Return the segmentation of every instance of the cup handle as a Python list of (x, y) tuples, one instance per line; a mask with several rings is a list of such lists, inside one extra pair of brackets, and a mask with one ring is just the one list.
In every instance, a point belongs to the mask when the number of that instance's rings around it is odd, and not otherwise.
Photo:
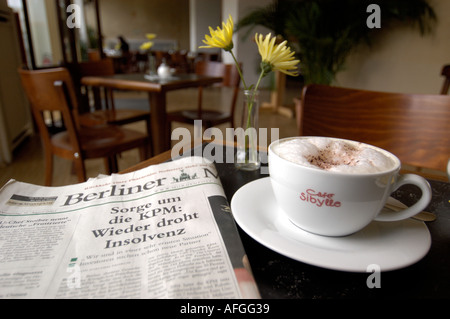
[(428, 205), (431, 200), (431, 194), (432, 196), (431, 188), (429, 184), (423, 177), (413, 174), (404, 174), (406, 175), (401, 175), (393, 187), (393, 191), (397, 190), (400, 186), (408, 184), (412, 184), (417, 186), (422, 190), (422, 195), (418, 202), (413, 205), (412, 206), (397, 212), (380, 212), (373, 220), (380, 221), (396, 221), (406, 219), (415, 215), (425, 209)]

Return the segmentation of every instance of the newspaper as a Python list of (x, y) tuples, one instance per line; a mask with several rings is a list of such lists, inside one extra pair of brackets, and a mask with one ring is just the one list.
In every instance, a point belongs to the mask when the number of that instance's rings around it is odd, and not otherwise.
[(246, 261), (246, 257), (214, 164), (200, 157), (189, 157), (158, 165), (154, 165), (132, 173), (99, 177), (80, 184), (57, 187), (44, 187), (11, 180), (0, 191), (0, 298), (259, 298), (259, 293)]

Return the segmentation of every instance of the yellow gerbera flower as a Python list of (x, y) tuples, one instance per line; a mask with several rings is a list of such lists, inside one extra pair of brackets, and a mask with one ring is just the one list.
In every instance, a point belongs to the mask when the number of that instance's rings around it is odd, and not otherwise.
[(231, 51), (233, 47), (232, 37), (233, 35), (234, 24), (231, 15), (230, 15), (226, 23), (222, 21), (222, 29), (218, 26), (216, 31), (211, 27), (209, 27), (210, 35), (205, 35), (205, 39), (203, 41), (207, 46), (200, 46), (200, 48), (218, 48), (223, 49), (226, 51)]
[(257, 44), (259, 52), (262, 58), (261, 66), (266, 74), (273, 70), (278, 70), (288, 75), (297, 76), (298, 74), (297, 64), (299, 63), (299, 60), (296, 60), (294, 56), (295, 52), (291, 51), (289, 47), (287, 47), (287, 41), (283, 41), (283, 42), (279, 44), (275, 44), (276, 37), (271, 37), (271, 33), (268, 33), (264, 39), (262, 34), (255, 34), (255, 40)]
[(153, 42), (149, 41), (150, 42), (145, 42), (141, 44), (140, 49), (142, 50), (146, 50), (150, 49), (153, 45)]
[[(149, 50), (154, 44), (154, 42), (150, 41), (149, 41), (142, 43), (140, 46), (140, 50), (144, 50), (142, 51)], [(156, 34), (152, 33), (148, 33), (145, 35), (148, 40), (154, 40), (152, 39), (156, 38)]]
[[(287, 45), (287, 40), (277, 45), (275, 44), (276, 38), (271, 38), (270, 32), (264, 40), (262, 35), (255, 34), (255, 38), (261, 58), (261, 71), (258, 79), (256, 85), (248, 87), (244, 80), (244, 78), (238, 62), (232, 50), (233, 46), (232, 36), (234, 27), (231, 14), (226, 23), (222, 22), (223, 28), (215, 30), (209, 27), (210, 35), (206, 35), (203, 41), (206, 45), (199, 48), (219, 48), (229, 52), (234, 60), (245, 90), (249, 90), (252, 92), (247, 98), (247, 120), (245, 126), (246, 130), (252, 126), (251, 117), (254, 105), (254, 97), (257, 92), (262, 79), (273, 70), (278, 70), (288, 75), (298, 76), (297, 64), (301, 61), (294, 59), (294, 54)], [(247, 136), (244, 142), (244, 149), (247, 149), (249, 145), (253, 144), (251, 140), (253, 135)]]

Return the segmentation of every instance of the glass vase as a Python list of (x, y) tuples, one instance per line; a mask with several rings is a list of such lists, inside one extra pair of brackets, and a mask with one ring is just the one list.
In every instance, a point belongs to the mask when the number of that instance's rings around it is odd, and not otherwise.
[(235, 167), (241, 170), (253, 171), (259, 169), (261, 164), (258, 148), (259, 115), (259, 91), (245, 90), (244, 93), (243, 108), (242, 113), (241, 126), (235, 129), (236, 141), (236, 146), (237, 150), (235, 158)]
[(154, 53), (149, 53), (148, 55), (149, 69), (148, 74), (152, 77), (156, 77), (158, 76), (156, 68), (156, 57), (152, 54)]

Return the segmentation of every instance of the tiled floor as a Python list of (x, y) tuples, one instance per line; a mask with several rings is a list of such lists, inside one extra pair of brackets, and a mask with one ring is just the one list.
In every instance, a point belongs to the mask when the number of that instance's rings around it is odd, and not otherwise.
[[(26, 140), (15, 152), (13, 163), (5, 167), (0, 168), (0, 187), (4, 185), (9, 179), (14, 179), (25, 182), (42, 185), (44, 180), (44, 167), (42, 147), (38, 136), (36, 135)], [(269, 128), (279, 128), (279, 138), (284, 137), (297, 135), (297, 128), (295, 117), (290, 118), (273, 111), (262, 108), (260, 115), (260, 128)], [(168, 111), (172, 110), (190, 107), (195, 109), (196, 101), (196, 89), (189, 89), (169, 92), (167, 97)], [(76, 177), (72, 170), (71, 162), (55, 157), (54, 164), (54, 171), (53, 186), (72, 184), (77, 182)], [(121, 170), (138, 163), (139, 159), (137, 149), (120, 154), (119, 165)], [(293, 97), (300, 96), (301, 85), (297, 83), (288, 85), (285, 96), (285, 105), (293, 111)], [(102, 159), (98, 160), (87, 160), (86, 163), (88, 177), (94, 177), (101, 173), (105, 173)], [(227, 98), (228, 94), (223, 95), (214, 90), (204, 93), (204, 102), (210, 102), (211, 107), (219, 107), (221, 100)], [(119, 99), (123, 98), (128, 99), (142, 99), (142, 101), (137, 103), (146, 106), (148, 102), (147, 95), (124, 92), (119, 92), (114, 96)], [(261, 91), (260, 102), (270, 102), (270, 91)], [(132, 124), (132, 128), (145, 132), (145, 127), (143, 123)], [(237, 105), (241, 107), (242, 101), (238, 100)], [(192, 126), (187, 126), (188, 129), (193, 133)], [(173, 125), (173, 129), (181, 126)], [(228, 126), (224, 125), (221, 129), (225, 129)], [(268, 141), (272, 138), (269, 134)], [(173, 140), (173, 144), (179, 142)]]

